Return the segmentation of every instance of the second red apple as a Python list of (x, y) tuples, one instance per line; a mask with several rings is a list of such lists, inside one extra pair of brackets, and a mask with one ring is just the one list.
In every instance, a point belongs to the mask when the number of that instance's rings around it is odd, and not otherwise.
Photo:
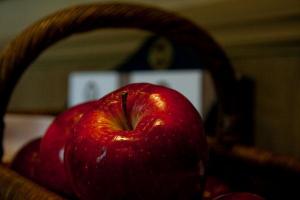
[(83, 114), (88, 110), (94, 105), (94, 101), (90, 101), (73, 107), (68, 109), (62, 113), (58, 115), (52, 123), (51, 123), (41, 141), (40, 150), (40, 162), (38, 172), (38, 179), (40, 184), (56, 192), (67, 194), (71, 194), (73, 193), (68, 179), (67, 178), (64, 167), (64, 154), (65, 144), (67, 139), (70, 135), (72, 129), (74, 125), (79, 121)]

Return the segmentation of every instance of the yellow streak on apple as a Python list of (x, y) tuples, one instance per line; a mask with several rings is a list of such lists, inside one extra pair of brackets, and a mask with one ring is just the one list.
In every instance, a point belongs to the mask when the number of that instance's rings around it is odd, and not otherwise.
[(161, 110), (164, 110), (166, 106), (165, 102), (164, 101), (160, 95), (161, 94), (153, 93), (155, 94), (151, 94), (149, 97), (149, 98), (157, 107), (158, 108)]

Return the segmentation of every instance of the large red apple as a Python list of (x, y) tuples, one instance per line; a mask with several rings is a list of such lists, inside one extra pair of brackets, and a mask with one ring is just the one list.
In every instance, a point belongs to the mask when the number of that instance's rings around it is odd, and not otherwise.
[(64, 151), (65, 143), (70, 134), (73, 127), (79, 120), (83, 114), (85, 112), (93, 106), (94, 101), (90, 101), (70, 108), (58, 115), (50, 125), (47, 130), (42, 139), (40, 149), (40, 162), (39, 166), (38, 175), (39, 183), (44, 186), (54, 191), (61, 193), (68, 194), (72, 193), (71, 187), (66, 175), (64, 168)]
[(232, 193), (224, 194), (218, 197), (212, 200), (264, 200), (263, 198), (255, 194), (246, 192), (234, 192)]
[(40, 144), (41, 138), (37, 138), (32, 140), (27, 143), (17, 152), (12, 161), (10, 167), (21, 175), (31, 180), (36, 182), (37, 180), (37, 171), (39, 164), (40, 160), (39, 155)]
[(200, 115), (187, 98), (176, 91), (162, 86), (144, 83), (137, 83), (128, 85), (109, 94), (98, 101), (92, 109), (88, 111), (74, 127), (72, 135), (66, 143), (65, 154), (65, 164), (74, 190), (80, 199), (90, 200), (97, 199), (105, 200), (112, 199), (148, 200), (161, 199), (183, 200), (200, 199), (204, 185), (203, 180), (208, 153), (206, 140)]

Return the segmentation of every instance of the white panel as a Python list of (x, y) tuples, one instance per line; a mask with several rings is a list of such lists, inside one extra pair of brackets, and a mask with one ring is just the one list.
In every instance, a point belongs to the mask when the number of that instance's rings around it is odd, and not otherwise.
[(142, 71), (132, 72), (129, 76), (129, 82), (132, 83), (142, 82), (146, 82), (163, 85), (167, 86), (174, 89), (178, 91), (188, 98), (200, 113), (202, 114), (202, 71), (200, 70), (171, 70), (169, 71), (165, 70), (160, 71)]
[(4, 148), (5, 150), (3, 160), (5, 162), (10, 162), (14, 157), (16, 152), (21, 149), (23, 145), (27, 144), (28, 142), (32, 140), (43, 136), (46, 131), (48, 127), (52, 122), (54, 118), (53, 116), (45, 115), (37, 115), (15, 114), (6, 114), (4, 119), (6, 127), (4, 133)]
[(111, 92), (119, 87), (119, 76), (117, 72), (75, 72), (70, 75), (69, 82), (69, 97), (68, 106), (72, 106), (89, 100), (98, 99)]

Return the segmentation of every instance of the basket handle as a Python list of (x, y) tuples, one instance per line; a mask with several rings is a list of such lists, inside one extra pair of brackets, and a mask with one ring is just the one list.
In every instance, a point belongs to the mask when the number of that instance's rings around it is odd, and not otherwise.
[(33, 61), (48, 47), (60, 40), (76, 33), (86, 32), (94, 29), (103, 28), (133, 28), (147, 30), (171, 39), (177, 42), (187, 44), (195, 47), (205, 67), (211, 72), (222, 111), (222, 119), (224, 119), (226, 127), (232, 127), (235, 120), (237, 111), (235, 107), (235, 88), (236, 82), (233, 70), (228, 59), (220, 46), (214, 41), (210, 35), (190, 21), (173, 13), (151, 7), (129, 4), (116, 3), (104, 4), (94, 4), (80, 5), (59, 11), (37, 22), (25, 30), (19, 35), (4, 49), (0, 55), (0, 149), (0, 159), (2, 156), (2, 140), (4, 124), (3, 119), (9, 101), (14, 88), (22, 74)]

